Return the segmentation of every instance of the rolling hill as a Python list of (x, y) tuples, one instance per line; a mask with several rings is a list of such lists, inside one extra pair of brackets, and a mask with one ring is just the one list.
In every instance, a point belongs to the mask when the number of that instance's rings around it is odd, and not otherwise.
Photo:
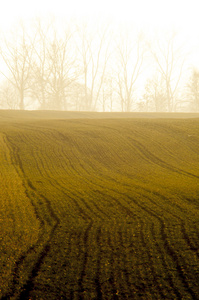
[(197, 114), (156, 115), (150, 114), (124, 114), (37, 112), (0, 111), (0, 202), (1, 208), (0, 223), (1, 236), (0, 251), (0, 268), (2, 283), (0, 293), (1, 299), (199, 299), (199, 119)]

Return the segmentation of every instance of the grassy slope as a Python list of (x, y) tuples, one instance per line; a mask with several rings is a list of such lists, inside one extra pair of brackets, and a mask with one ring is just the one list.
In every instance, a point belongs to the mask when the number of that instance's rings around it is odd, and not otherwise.
[(59, 120), (46, 114), (45, 119), (41, 119), (39, 114), (31, 119), (31, 113), (27, 118), (25, 113), (22, 121), (15, 119), (14, 112), (9, 113), (3, 112), (0, 139), (0, 181), (2, 182), (0, 196), (2, 214), (0, 218), (2, 234), (1, 253), (1, 266), (3, 283), (1, 291), (3, 299), (62, 299), (132, 299), (132, 294), (134, 299), (194, 299), (198, 298), (199, 266), (198, 238), (199, 202), (199, 119), (139, 119), (135, 118), (93, 119), (84, 119), (85, 115), (78, 119), (68, 120), (62, 115)]

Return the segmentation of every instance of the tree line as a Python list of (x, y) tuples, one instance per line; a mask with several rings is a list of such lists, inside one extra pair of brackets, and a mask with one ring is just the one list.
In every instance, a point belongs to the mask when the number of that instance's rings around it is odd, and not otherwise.
[(1, 33), (0, 55), (1, 59), (0, 71), (2, 79), (0, 83), (0, 108), (13, 109), (69, 110), (86, 111), (121, 111), (125, 112), (136, 111), (163, 111), (167, 112), (180, 111), (199, 111), (199, 72), (193, 68), (189, 68), (188, 61), (188, 56), (178, 40), (178, 34), (173, 31), (161, 36), (156, 35), (150, 39), (144, 33), (132, 28), (97, 23), (90, 26), (89, 22), (69, 22), (58, 26), (57, 21), (52, 18), (47, 21), (38, 18), (33, 20), (30, 25), (21, 22), (11, 31), (5, 34)]

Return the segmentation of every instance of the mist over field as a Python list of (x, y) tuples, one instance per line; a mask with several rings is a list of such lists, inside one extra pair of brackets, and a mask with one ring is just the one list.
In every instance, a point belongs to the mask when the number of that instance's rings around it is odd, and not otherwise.
[(22, 1), (21, 5), (13, 4), (16, 10), (12, 20), (12, 13), (9, 9), (9, 3), (5, 7), (5, 14), (1, 11), (0, 38), (0, 109), (38, 110), (91, 111), (116, 112), (199, 112), (199, 76), (198, 69), (199, 65), (198, 54), (199, 48), (197, 27), (197, 17), (193, 23), (195, 15), (195, 6), (194, 1), (190, 1), (188, 6), (176, 0), (162, 5), (155, 0), (150, 2), (146, 1), (127, 1), (115, 3), (111, 1), (103, 1), (99, 4), (94, 5), (90, 1), (70, 3), (60, 1), (50, 4), (36, 2), (29, 7)]

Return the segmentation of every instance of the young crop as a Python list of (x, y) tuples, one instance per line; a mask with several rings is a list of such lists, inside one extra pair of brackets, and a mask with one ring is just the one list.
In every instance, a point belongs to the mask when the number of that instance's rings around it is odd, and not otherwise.
[(1, 260), (0, 268), (2, 280), (0, 295), (2, 299), (178, 299), (197, 299), (199, 276), (198, 228), (199, 206), (198, 198), (199, 188), (198, 182), (199, 178), (199, 119), (139, 119), (127, 118), (93, 119), (27, 119), (9, 118), (1, 121), (0, 142), (0, 164), (1, 244), (0, 248)]

